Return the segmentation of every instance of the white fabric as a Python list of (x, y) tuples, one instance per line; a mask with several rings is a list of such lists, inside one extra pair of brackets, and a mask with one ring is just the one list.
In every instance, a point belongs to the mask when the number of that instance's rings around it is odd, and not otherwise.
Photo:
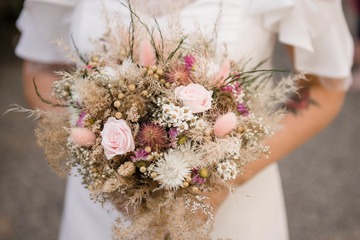
[[(348, 89), (351, 84), (351, 68), (353, 57), (353, 43), (342, 9), (341, 0), (278, 0), (276, 5), (273, 1), (261, 0), (252, 2), (252, 9), (253, 13), (262, 14), (264, 26), (269, 30), (279, 33), (279, 41), (295, 47), (295, 57), (294, 61), (295, 69), (299, 72), (313, 74), (323, 78), (322, 83), (327, 87), (333, 89)], [(330, 78), (326, 82), (324, 78)], [(345, 81), (340, 80), (345, 78)]]
[[(113, 210), (109, 205), (102, 206), (90, 200), (89, 191), (82, 186), (81, 181), (81, 177), (77, 177), (74, 175), (68, 177), (66, 192), (64, 203), (65, 202), (63, 213), (59, 239), (62, 240), (102, 240), (111, 239), (111, 230), (112, 222), (114, 222), (118, 216), (118, 212)], [(73, 174), (77, 173), (73, 170)]]
[(24, 2), (24, 8), (17, 22), (17, 26), (21, 33), (21, 37), (15, 51), (19, 57), (29, 60), (37, 61), (43, 63), (62, 63), (67, 62), (66, 53), (63, 47), (59, 47), (54, 41), (62, 41), (69, 46), (70, 40), (70, 26), (72, 19), (72, 15), (75, 5), (71, 5), (70, 2), (62, 5), (52, 4), (56, 1), (39, 1), (29, 0)]
[[(277, 33), (280, 41), (295, 47), (295, 68), (299, 71), (341, 80), (333, 80), (335, 87), (346, 88), (349, 84), (352, 53), (352, 41), (342, 13), (340, 0), (224, 0), (222, 18), (219, 31), (219, 47), (225, 42), (229, 53), (229, 57), (236, 60), (252, 58), (254, 64), (272, 55)], [(23, 58), (48, 63), (65, 61), (65, 58), (55, 45), (49, 43), (56, 37), (68, 40), (71, 32), (78, 48), (84, 53), (89, 53), (93, 47), (93, 41), (104, 32), (104, 24), (101, 20), (100, 5), (94, 0), (85, 0), (78, 2), (71, 0), (28, 0), (17, 24), (23, 35), (16, 49), (17, 54)], [(286, 240), (288, 236), (285, 209), (277, 165), (271, 165), (245, 184), (237, 189), (235, 194), (229, 197), (220, 208), (215, 218), (214, 238), (250, 240)], [(110, 239), (111, 231), (111, 222), (116, 215), (116, 211), (109, 215), (101, 206), (92, 203), (87, 192), (82, 186), (78, 177), (70, 176), (68, 180), (60, 240), (85, 240)], [(185, 29), (191, 30), (198, 23), (203, 32), (211, 32), (218, 13), (218, 0), (197, 0), (183, 8), (181, 12), (181, 19)], [(105, 0), (105, 6), (111, 15), (120, 8), (125, 19), (128, 14), (116, 0)], [(164, 25), (165, 17), (159, 17), (159, 22)], [(157, 0), (160, 8), (162, 2)]]
[[(262, 53), (262, 57), (268, 57), (272, 51), (273, 39), (269, 39), (272, 33), (278, 33), (279, 41), (294, 47), (295, 51), (294, 67), (298, 72), (314, 74), (323, 77), (322, 82), (327, 88), (347, 90), (351, 84), (351, 71), (353, 47), (352, 40), (343, 14), (340, 0), (279, 0), (275, 1), (261, 0), (226, 0), (224, 6), (230, 6), (231, 14), (238, 14), (237, 22), (232, 25), (234, 31), (226, 30), (227, 35), (234, 37), (235, 45), (239, 44), (238, 39), (245, 45), (242, 49), (247, 49), (246, 54), (254, 58), (257, 53)], [(79, 10), (74, 15), (74, 9), (83, 0), (27, 0), (17, 24), (22, 34), (16, 50), (17, 55), (25, 59), (48, 63), (66, 62), (66, 56), (63, 49), (54, 44), (54, 40), (62, 40), (67, 44), (71, 45), (69, 28), (77, 21), (72, 21), (73, 16), (79, 19), (79, 15), (87, 16), (93, 24), (98, 25), (96, 18)], [(185, 8), (194, 15), (216, 10), (219, 0), (198, 0)], [(257, 39), (245, 38), (239, 34), (243, 33), (247, 35), (251, 30), (253, 36), (259, 36), (263, 42), (270, 41), (264, 52), (259, 50), (255, 44)], [(81, 35), (81, 32), (93, 27), (86, 22), (82, 21), (88, 27), (80, 28), (80, 32), (73, 31), (70, 33)], [(249, 15), (250, 12), (251, 18), (247, 17), (247, 22), (239, 21), (242, 17)], [(97, 36), (95, 31), (86, 31), (91, 36)], [(236, 18), (225, 15), (224, 21)], [(162, 5), (160, 0), (151, 0), (151, 2), (158, 2), (158, 6)], [(202, 14), (201, 17), (209, 18), (208, 14)], [(88, 4), (81, 4), (86, 9)], [(92, 14), (99, 15), (98, 10)], [(107, 3), (116, 4), (112, 0)], [(231, 25), (224, 24), (224, 28)], [(253, 52), (249, 51), (257, 49)]]

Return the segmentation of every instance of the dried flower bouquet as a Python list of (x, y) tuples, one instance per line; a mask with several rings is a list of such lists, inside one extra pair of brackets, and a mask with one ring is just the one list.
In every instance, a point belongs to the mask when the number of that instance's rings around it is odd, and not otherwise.
[[(218, 53), (215, 37), (210, 39), (199, 31), (185, 34), (178, 25), (163, 31), (156, 22), (146, 24), (129, 5), (123, 6), (128, 8), (131, 16), (130, 27), (119, 23), (112, 26), (98, 43), (98, 49), (86, 57), (78, 52), (75, 58), (76, 69), (71, 72), (60, 72), (61, 79), (53, 85), (53, 96), (60, 101), (55, 106), (64, 106), (69, 110), (63, 114), (37, 110), (39, 119), (36, 131), (37, 139), (53, 169), (60, 174), (68, 173), (71, 166), (77, 168), (85, 186), (96, 200), (102, 202), (110, 201), (127, 215), (132, 224), (125, 224), (126, 219), (122, 218), (114, 225), (114, 239), (162, 239), (166, 236), (176, 239), (208, 239), (213, 216), (212, 207), (207, 204), (206, 193), (230, 186), (227, 181), (238, 177), (245, 165), (269, 153), (269, 148), (261, 142), (276, 131), (283, 111), (279, 106), (287, 100), (286, 96), (295, 90), (293, 77), (284, 78), (275, 85), (271, 84), (274, 70), (261, 70), (261, 63), (247, 71), (245, 62), (235, 62), (228, 59), (226, 53)], [(196, 216), (200, 212), (204, 213), (210, 218), (206, 224)]]

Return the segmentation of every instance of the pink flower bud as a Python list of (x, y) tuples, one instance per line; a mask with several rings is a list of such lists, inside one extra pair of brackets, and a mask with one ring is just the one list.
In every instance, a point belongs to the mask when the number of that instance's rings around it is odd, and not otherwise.
[(95, 144), (96, 138), (95, 134), (90, 130), (86, 128), (71, 128), (70, 131), (70, 137), (74, 144), (75, 143), (77, 145), (87, 147), (89, 147)]
[(222, 137), (224, 136), (230, 132), (236, 127), (237, 123), (237, 118), (235, 114), (236, 113), (230, 112), (221, 116), (215, 121), (214, 128), (214, 134), (218, 137)]

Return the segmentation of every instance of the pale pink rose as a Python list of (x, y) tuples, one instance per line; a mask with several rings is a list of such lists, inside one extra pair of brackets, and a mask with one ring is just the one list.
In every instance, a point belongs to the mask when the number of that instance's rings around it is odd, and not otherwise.
[(101, 133), (102, 139), (101, 143), (104, 149), (105, 156), (108, 160), (112, 158), (117, 155), (121, 155), (134, 150), (135, 149), (135, 145), (131, 130), (125, 121), (121, 119), (119, 120), (113, 117), (110, 117), (105, 124), (103, 129)]
[(222, 137), (231, 132), (236, 127), (237, 123), (237, 118), (236, 116), (232, 111), (221, 116), (215, 121), (214, 126), (214, 134), (218, 137)]
[(89, 147), (93, 145), (95, 143), (96, 139), (96, 137), (94, 133), (90, 130), (86, 128), (82, 128), (76, 127), (78, 128), (71, 128), (70, 131), (70, 138), (74, 144), (85, 147)]
[(189, 107), (192, 112), (194, 113), (198, 113), (203, 112), (211, 108), (212, 96), (213, 91), (209, 91), (203, 87), (204, 86), (197, 84), (191, 83), (186, 86), (180, 86), (175, 89), (175, 97), (180, 100), (182, 101), (183, 105)]

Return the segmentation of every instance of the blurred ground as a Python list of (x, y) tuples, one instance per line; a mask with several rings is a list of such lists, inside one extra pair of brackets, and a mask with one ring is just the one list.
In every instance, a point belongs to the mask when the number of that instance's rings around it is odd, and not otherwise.
[[(288, 215), (291, 240), (360, 240), (360, 132), (360, 92), (349, 91), (343, 110), (330, 127), (281, 162), (280, 166)], [(65, 181), (60, 179), (49, 170), (41, 151), (37, 148), (33, 134), (34, 121), (25, 119), (25, 115), (12, 113), (0, 117), (0, 240), (21, 240), (56, 239), (60, 222)], [(16, 103), (25, 106), (21, 85), (21, 61), (14, 56), (12, 46), (13, 38), (1, 37), (0, 47), (0, 113), (6, 112), (10, 104)]]

